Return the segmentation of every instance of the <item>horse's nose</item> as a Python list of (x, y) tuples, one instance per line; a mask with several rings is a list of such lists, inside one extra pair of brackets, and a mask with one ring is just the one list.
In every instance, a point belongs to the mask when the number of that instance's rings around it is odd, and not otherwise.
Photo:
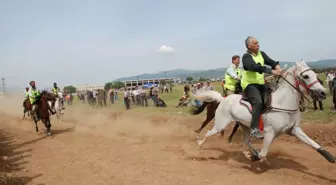
[(322, 89), (319, 93), (320, 99), (326, 99), (326, 94)]

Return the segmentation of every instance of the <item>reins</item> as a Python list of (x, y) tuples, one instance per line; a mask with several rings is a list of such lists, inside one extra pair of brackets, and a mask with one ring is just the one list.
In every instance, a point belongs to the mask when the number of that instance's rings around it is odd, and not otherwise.
[[(282, 76), (282, 74), (279, 75), (276, 81), (276, 85), (278, 88), (279, 84), (279, 80), (282, 79), (287, 83), (294, 89), (305, 99), (310, 103), (312, 102), (302, 93), (299, 87), (301, 84), (308, 92), (310, 88), (311, 87), (318, 82), (317, 80), (307, 85), (303, 83), (302, 82), (300, 78), (298, 80), (295, 73), (297, 72), (295, 71), (294, 70), (294, 74), (290, 73), (291, 74), (295, 77), (296, 80), (295, 85), (294, 85), (285, 78), (287, 77)], [(270, 106), (270, 109), (268, 111), (272, 110), (273, 109), (283, 111), (296, 112), (299, 108), (295, 110), (290, 110), (278, 108)], [(303, 73), (311, 70), (312, 69), (307, 69), (300, 73), (300, 75), (301, 77)], [(285, 65), (284, 69), (282, 71), (287, 68), (287, 65)]]

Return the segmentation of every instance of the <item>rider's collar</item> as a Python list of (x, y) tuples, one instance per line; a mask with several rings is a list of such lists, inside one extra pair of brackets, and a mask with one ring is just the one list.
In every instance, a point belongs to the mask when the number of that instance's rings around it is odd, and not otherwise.
[(259, 52), (256, 54), (255, 54), (249, 50), (247, 50), (247, 54), (248, 53), (254, 56), (257, 56)]
[(236, 68), (239, 67), (237, 66), (233, 63), (232, 62), (232, 66)]

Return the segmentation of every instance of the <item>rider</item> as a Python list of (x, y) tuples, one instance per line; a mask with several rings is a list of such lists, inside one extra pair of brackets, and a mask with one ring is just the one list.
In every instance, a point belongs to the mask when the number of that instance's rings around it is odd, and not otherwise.
[(24, 88), (26, 89), (25, 94), (25, 98), (26, 100), (29, 96), (29, 87)]
[(37, 114), (38, 105), (36, 103), (37, 98), (40, 96), (40, 92), (37, 88), (36, 90), (35, 82), (33, 81), (32, 81), (29, 83), (31, 87), (29, 90), (28, 94), (30, 102), (32, 106), (32, 111), (34, 114), (35, 116), (35, 112)]
[(236, 85), (241, 79), (241, 75), (242, 75), (241, 71), (238, 67), (240, 63), (240, 58), (238, 55), (234, 55), (232, 58), (232, 62), (231, 66), (226, 69), (225, 76), (225, 81), (224, 88), (225, 96), (227, 96), (235, 93)]
[[(58, 92), (60, 92), (60, 90), (58, 86), (57, 88), (57, 83), (53, 83), (53, 87), (55, 88), (52, 89), (52, 93), (56, 95), (57, 96), (58, 96)], [(55, 103), (55, 101), (52, 101), (52, 106), (51, 104), (52, 109), (54, 109)]]
[[(266, 92), (266, 89), (264, 77), (264, 73), (271, 73), (275, 75), (281, 75), (281, 68), (278, 62), (276, 62), (266, 55), (266, 53), (262, 51), (259, 51), (259, 44), (257, 39), (250, 36), (245, 39), (245, 45), (248, 51), (243, 55), (242, 60), (244, 69), (243, 74), (241, 81), (241, 85), (247, 97), (252, 105), (252, 116), (250, 130), (251, 128), (251, 137), (263, 138), (262, 134), (258, 128), (258, 124), (260, 120), (260, 117), (263, 105), (264, 96)], [(272, 69), (266, 68), (265, 64), (272, 67)]]
[(60, 91), (59, 87), (57, 87), (57, 83), (54, 83), (53, 85), (54, 89), (53, 87), (52, 92), (56, 95), (58, 95), (58, 91), (59, 93)]
[[(29, 83), (31, 87), (28, 94), (29, 94), (29, 98), (30, 102), (33, 107), (32, 108), (33, 113), (38, 113), (37, 111), (38, 109), (38, 104), (36, 104), (37, 98), (41, 97), (40, 96), (40, 91), (36, 88), (35, 83), (36, 82), (32, 81)], [(49, 111), (53, 114), (55, 114), (55, 112), (48, 106)], [(37, 115), (39, 114), (35, 114)], [(38, 117), (37, 119), (39, 119)]]

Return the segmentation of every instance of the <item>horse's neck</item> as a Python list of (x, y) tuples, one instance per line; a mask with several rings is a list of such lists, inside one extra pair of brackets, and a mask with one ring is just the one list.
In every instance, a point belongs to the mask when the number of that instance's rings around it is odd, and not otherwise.
[[(294, 87), (295, 85), (295, 77), (293, 74), (287, 74), (286, 78), (287, 82), (284, 80), (280, 80), (278, 87), (276, 89), (273, 93), (272, 100), (272, 106), (278, 108), (291, 110), (295, 110), (298, 109), (301, 96), (299, 92), (291, 86), (291, 83)], [(287, 70), (291, 73), (292, 73), (294, 69)]]

